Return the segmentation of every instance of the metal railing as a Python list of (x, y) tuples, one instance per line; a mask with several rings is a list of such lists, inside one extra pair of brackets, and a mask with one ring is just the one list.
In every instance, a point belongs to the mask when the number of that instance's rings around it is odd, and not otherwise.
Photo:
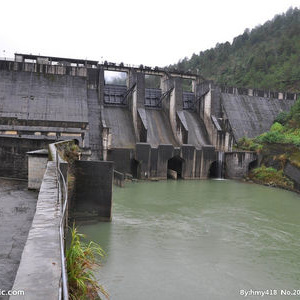
[(60, 167), (61, 158), (56, 148), (56, 169), (57, 173), (58, 191), (58, 200), (61, 205), (61, 218), (59, 228), (60, 247), (61, 257), (61, 268), (62, 272), (61, 276), (62, 282), (62, 287), (60, 290), (59, 299), (69, 300), (68, 286), (68, 282), (66, 266), (65, 249), (65, 244), (64, 240), (65, 236), (65, 227), (67, 223), (68, 198), (68, 190), (66, 180), (64, 176)]

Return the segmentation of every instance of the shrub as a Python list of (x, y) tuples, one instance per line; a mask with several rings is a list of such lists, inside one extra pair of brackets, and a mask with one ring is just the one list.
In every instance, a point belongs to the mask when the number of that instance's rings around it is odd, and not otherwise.
[(64, 158), (69, 164), (73, 164), (74, 162), (75, 161), (79, 159), (79, 147), (75, 144), (66, 144), (64, 150)]
[(240, 139), (237, 144), (237, 148), (242, 150), (259, 151), (261, 150), (263, 146), (255, 142), (253, 141), (255, 140), (245, 137), (244, 137)]
[(285, 125), (288, 121), (290, 117), (290, 114), (288, 112), (282, 111), (284, 112), (280, 112), (275, 119), (274, 122), (280, 123), (281, 125)]
[(269, 131), (257, 137), (255, 140), (260, 143), (284, 143), (285, 141), (285, 139), (284, 134), (281, 133), (277, 131)]
[(95, 279), (92, 269), (97, 265), (96, 261), (104, 256), (104, 252), (101, 247), (97, 243), (91, 242), (88, 244), (86, 244), (80, 240), (85, 236), (79, 233), (78, 232), (74, 225), (71, 231), (71, 242), (69, 247), (66, 252), (66, 256), (69, 288), (70, 298), (74, 300), (97, 299), (99, 298), (97, 291), (100, 291), (108, 300), (108, 294), (105, 290)]
[(298, 99), (291, 108), (291, 119), (295, 121), (299, 128), (300, 124), (300, 98), (298, 98)]
[(263, 164), (261, 167), (253, 169), (249, 175), (251, 179), (258, 182), (287, 188), (293, 188), (293, 182), (283, 175), (283, 170), (281, 170), (277, 171), (277, 170), (271, 167), (266, 168)]
[(273, 123), (273, 124), (270, 129), (271, 132), (282, 132), (284, 129), (284, 127), (282, 126), (283, 125), (277, 122)]

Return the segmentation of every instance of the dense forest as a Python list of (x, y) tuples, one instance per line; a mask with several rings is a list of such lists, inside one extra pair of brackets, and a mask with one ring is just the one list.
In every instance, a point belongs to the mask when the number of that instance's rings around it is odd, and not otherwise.
[(207, 79), (213, 80), (218, 83), (230, 86), (267, 89), (294, 92), (300, 92), (300, 10), (297, 8), (290, 8), (287, 12), (281, 15), (277, 15), (270, 21), (251, 30), (245, 29), (244, 33), (234, 38), (232, 43), (229, 42), (218, 44), (214, 48), (195, 54), (189, 59), (187, 57), (181, 60), (177, 64), (168, 67), (171, 69), (175, 68), (181, 71), (190, 71), (194, 73), (198, 72)]

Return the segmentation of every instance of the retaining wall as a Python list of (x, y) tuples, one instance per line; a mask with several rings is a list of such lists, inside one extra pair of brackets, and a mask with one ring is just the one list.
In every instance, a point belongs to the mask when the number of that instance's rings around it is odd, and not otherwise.
[(242, 178), (248, 174), (249, 168), (249, 164), (257, 159), (257, 156), (255, 152), (226, 152), (225, 155), (225, 160), (226, 178), (233, 179), (237, 179)]

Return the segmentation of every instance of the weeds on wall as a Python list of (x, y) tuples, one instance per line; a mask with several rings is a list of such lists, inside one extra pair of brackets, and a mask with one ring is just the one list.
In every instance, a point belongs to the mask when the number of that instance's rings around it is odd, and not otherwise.
[(269, 185), (272, 186), (280, 187), (289, 189), (293, 189), (294, 185), (292, 181), (285, 176), (284, 177), (283, 170), (279, 170), (279, 171), (274, 168), (270, 167), (265, 167), (267, 166), (263, 165), (260, 167), (252, 170), (249, 175), (250, 179), (251, 179), (256, 182)]
[(68, 183), (68, 190), (69, 200), (71, 199), (74, 191), (75, 183), (75, 171), (74, 164), (76, 160), (79, 160), (80, 156), (80, 149), (78, 145), (77, 145), (73, 142), (69, 143), (62, 143), (60, 146), (59, 151), (64, 160), (68, 162), (68, 179), (67, 177)]
[(94, 242), (85, 243), (81, 240), (85, 237), (83, 234), (78, 233), (77, 229), (74, 225), (70, 231), (71, 237), (71, 241), (66, 253), (67, 268), (70, 299), (74, 300), (101, 299), (98, 292), (107, 299), (109, 299), (109, 294), (96, 280), (93, 272), (96, 267), (100, 267), (99, 261), (103, 258), (105, 254), (100, 245)]

